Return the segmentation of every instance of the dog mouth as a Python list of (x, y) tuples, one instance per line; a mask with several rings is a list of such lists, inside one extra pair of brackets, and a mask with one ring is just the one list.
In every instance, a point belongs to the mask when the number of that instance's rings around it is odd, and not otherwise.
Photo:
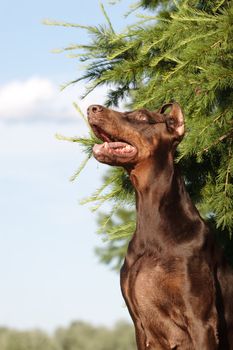
[(101, 144), (95, 144), (93, 148), (93, 153), (96, 158), (113, 158), (111, 157), (129, 158), (133, 157), (137, 152), (136, 148), (129, 143), (119, 139), (109, 134), (104, 130), (98, 126), (96, 125), (92, 125), (92, 129), (97, 138), (103, 141), (103, 143)]

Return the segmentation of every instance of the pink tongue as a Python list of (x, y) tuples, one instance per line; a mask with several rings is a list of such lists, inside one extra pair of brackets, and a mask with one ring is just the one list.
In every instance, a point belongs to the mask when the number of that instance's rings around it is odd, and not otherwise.
[(134, 149), (134, 147), (126, 143), (122, 142), (105, 142), (102, 144), (95, 144), (93, 148), (93, 152), (96, 154), (99, 154), (105, 152), (112, 153), (112, 152), (120, 154), (126, 154), (132, 152)]
[(109, 148), (122, 148), (128, 146), (128, 144), (123, 142), (109, 142), (108, 144)]
[(103, 148), (103, 144), (95, 144), (93, 148), (93, 152), (96, 154), (98, 154), (102, 153)]

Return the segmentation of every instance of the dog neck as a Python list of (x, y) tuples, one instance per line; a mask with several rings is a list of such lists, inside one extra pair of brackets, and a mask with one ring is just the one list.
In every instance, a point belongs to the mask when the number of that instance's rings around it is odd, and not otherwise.
[(161, 247), (162, 245), (166, 246), (168, 241), (176, 245), (180, 243), (189, 242), (196, 236), (198, 232), (204, 230), (205, 225), (199, 215), (198, 211), (192, 203), (190, 198), (185, 188), (184, 182), (178, 170), (174, 164), (172, 155), (168, 155), (168, 158), (157, 161), (154, 159), (149, 159), (136, 165), (130, 172), (130, 178), (135, 189), (136, 195), (137, 223), (135, 235), (140, 242), (150, 246), (156, 245)]

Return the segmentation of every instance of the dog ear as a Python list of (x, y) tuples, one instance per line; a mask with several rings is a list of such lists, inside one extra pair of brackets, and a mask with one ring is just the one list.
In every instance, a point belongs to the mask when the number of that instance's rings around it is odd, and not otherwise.
[(169, 110), (166, 117), (166, 122), (168, 130), (172, 132), (176, 132), (180, 138), (181, 137), (184, 135), (185, 128), (184, 127), (184, 116), (182, 111), (181, 108), (178, 103), (174, 102), (175, 103), (168, 103), (164, 105), (160, 108), (159, 113), (164, 114), (169, 108)]

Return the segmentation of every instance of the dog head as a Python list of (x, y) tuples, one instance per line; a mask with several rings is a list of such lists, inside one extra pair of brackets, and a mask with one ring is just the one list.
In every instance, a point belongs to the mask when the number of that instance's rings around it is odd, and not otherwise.
[(93, 149), (94, 157), (100, 162), (112, 165), (123, 166), (125, 167), (139, 163), (144, 160), (154, 157), (159, 151), (164, 153), (168, 152), (173, 153), (177, 145), (181, 140), (184, 134), (184, 119), (182, 111), (180, 107), (177, 103), (169, 103), (164, 105), (157, 111), (150, 111), (146, 109), (142, 109), (126, 112), (120, 112), (97, 105), (93, 105), (89, 106), (87, 114), (89, 123), (94, 133), (104, 143), (95, 145)]

